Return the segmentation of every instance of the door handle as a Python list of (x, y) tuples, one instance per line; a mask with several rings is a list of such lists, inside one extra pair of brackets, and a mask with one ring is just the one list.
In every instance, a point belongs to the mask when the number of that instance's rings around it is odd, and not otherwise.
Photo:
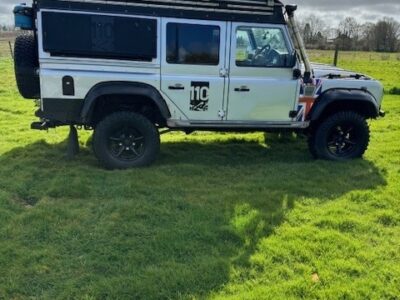
[(246, 86), (242, 86), (239, 88), (235, 88), (234, 91), (237, 92), (250, 92), (250, 89)]
[(182, 85), (180, 84), (176, 84), (172, 86), (167, 87), (169, 88), (167, 89), (174, 90), (183, 90), (186, 88)]

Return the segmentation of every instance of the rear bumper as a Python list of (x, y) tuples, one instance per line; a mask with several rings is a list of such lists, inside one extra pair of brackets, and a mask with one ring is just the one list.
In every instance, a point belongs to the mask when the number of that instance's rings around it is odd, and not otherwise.
[(36, 116), (41, 119), (53, 121), (54, 123), (73, 124), (81, 124), (81, 112), (83, 105), (84, 99), (50, 99), (46, 98), (42, 100), (42, 109), (36, 112)]
[(35, 113), (35, 116), (41, 120), (31, 123), (31, 129), (38, 130), (48, 130), (48, 129), (66, 125), (81, 125), (80, 114), (83, 101), (78, 100), (62, 99), (42, 99), (42, 109), (38, 109)]

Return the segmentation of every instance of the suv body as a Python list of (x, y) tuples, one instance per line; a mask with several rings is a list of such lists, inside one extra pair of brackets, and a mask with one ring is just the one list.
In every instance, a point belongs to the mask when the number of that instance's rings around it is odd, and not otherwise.
[(32, 129), (44, 129), (66, 125), (73, 126), (77, 125), (94, 130), (94, 153), (107, 168), (125, 168), (147, 165), (154, 161), (159, 149), (159, 129), (182, 130), (189, 133), (195, 130), (250, 131), (290, 130), (306, 133), (309, 137), (311, 152), (315, 157), (340, 160), (362, 156), (368, 146), (369, 130), (365, 120), (383, 115), (380, 109), (383, 96), (383, 86), (368, 76), (329, 66), (310, 64), (293, 16), (295, 6), (284, 7), (280, 1), (175, 1), (87, 1), (35, 0), (31, 8), (15, 9), (16, 16), (32, 18), (32, 34), (18, 37), (15, 47), (15, 65), (18, 86), (23, 97), (39, 99), (40, 107), (36, 114), (41, 120), (32, 124)]

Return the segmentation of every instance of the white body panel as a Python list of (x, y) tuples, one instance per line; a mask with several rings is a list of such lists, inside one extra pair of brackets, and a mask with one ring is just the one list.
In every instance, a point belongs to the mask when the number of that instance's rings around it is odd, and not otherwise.
[[(44, 11), (58, 11), (56, 10), (43, 10), (38, 12), (38, 36), (41, 89), (41, 98), (55, 99), (84, 99), (91, 89), (96, 85), (100, 83), (114, 81), (137, 82), (148, 84), (160, 91), (161, 83), (160, 73), (161, 65), (161, 48), (159, 42), (157, 49), (157, 58), (150, 62), (122, 60), (67, 57), (53, 57), (48, 53), (43, 50), (42, 19), (41, 14)], [(63, 96), (61, 83), (64, 76), (70, 76), (74, 78), (75, 84), (75, 96)], [(173, 117), (179, 119), (185, 119), (186, 118), (179, 108), (175, 106), (172, 101), (166, 101), (168, 107)], [(161, 33), (161, 23), (160, 18), (151, 18), (158, 20), (158, 37)], [(81, 14), (86, 12), (75, 12), (61, 11), (64, 13), (77, 13)], [(129, 17), (142, 18), (144, 16), (135, 16)], [(116, 15), (114, 14), (102, 14), (100, 15)], [(91, 12), (87, 14), (97, 14)], [(130, 16), (123, 15), (125, 18)]]
[[(134, 70), (127, 70), (127, 68), (123, 68), (123, 70), (96, 70), (98, 66), (92, 66), (93, 70), (86, 70), (82, 65), (77, 68), (72, 68), (64, 69), (62, 73), (58, 69), (54, 69), (53, 65), (43, 64), (42, 62), (41, 77), (43, 82), (41, 92), (43, 98), (69, 98), (84, 99), (90, 89), (99, 83), (104, 82), (116, 81), (139, 82), (146, 83), (159, 89), (160, 83), (159, 69), (154, 69), (150, 70), (134, 68)], [(69, 96), (63, 96), (61, 83), (62, 77), (67, 75), (72, 76), (77, 84), (76, 85), (75, 94), (73, 97)]]
[[(336, 88), (351, 89), (360, 89), (362, 88), (367, 90), (373, 95), (377, 102), (379, 107), (381, 105), (383, 97), (383, 86), (380, 82), (373, 79), (365, 75), (346, 70), (333, 66), (321, 64), (312, 64), (313, 71), (316, 78), (320, 78), (323, 80), (322, 85), (322, 92), (327, 90)], [(343, 78), (331, 79), (325, 78), (330, 74), (339, 75)], [(357, 79), (349, 76), (355, 76), (357, 75), (362, 76), (362, 79)]]
[[(219, 22), (195, 20), (187, 20), (167, 18), (162, 18), (162, 32), (161, 36), (163, 36), (161, 60), (161, 91), (167, 96), (168, 100), (172, 102), (181, 109), (187, 119), (192, 120), (220, 120), (218, 113), (223, 107), (226, 78), (220, 75), (220, 71), (225, 68), (226, 22)], [(167, 35), (167, 23), (181, 23), (186, 24), (209, 25), (219, 27), (220, 31), (219, 64), (214, 66), (206, 65), (172, 64), (167, 62), (167, 54), (165, 38)], [(190, 103), (193, 93), (199, 93), (202, 98), (208, 98), (208, 106), (207, 110), (201, 111), (197, 111), (190, 109)], [(192, 82), (207, 82), (209, 85), (208, 91), (204, 89), (195, 90), (196, 88), (192, 86)], [(178, 85), (183, 89), (170, 89)]]

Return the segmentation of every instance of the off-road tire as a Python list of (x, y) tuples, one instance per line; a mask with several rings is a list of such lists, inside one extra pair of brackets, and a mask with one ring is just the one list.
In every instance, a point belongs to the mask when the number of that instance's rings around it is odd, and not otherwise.
[(29, 99), (36, 99), (40, 98), (40, 81), (38, 73), (37, 75), (37, 70), (39, 67), (38, 51), (37, 42), (33, 34), (24, 34), (17, 36), (14, 46), (14, 65), (16, 80), (19, 92), (24, 98)]
[[(335, 161), (343, 161), (362, 157), (368, 148), (370, 137), (370, 132), (368, 124), (365, 117), (353, 111), (343, 111), (334, 114), (315, 126), (310, 135), (308, 143), (311, 154), (316, 158)], [(345, 145), (345, 150), (341, 150), (342, 145)], [(347, 126), (348, 130), (341, 129)], [(345, 135), (347, 131), (349, 131), (348, 135)]]
[[(148, 119), (141, 115), (133, 112), (116, 112), (104, 118), (95, 128), (93, 138), (93, 149), (95, 155), (103, 166), (107, 169), (125, 169), (148, 166), (154, 162), (158, 155), (160, 147), (160, 136), (156, 127)], [(115, 132), (124, 132), (125, 128), (129, 132), (134, 132), (134, 135), (143, 137), (142, 138), (143, 143), (142, 154), (133, 159), (128, 159), (121, 157), (117, 157), (114, 150), (110, 144), (114, 138)], [(124, 137), (119, 145), (126, 142)], [(137, 149), (133, 152), (140, 152)], [(126, 151), (128, 154), (132, 151)], [(126, 134), (127, 138), (128, 140), (128, 134)]]

